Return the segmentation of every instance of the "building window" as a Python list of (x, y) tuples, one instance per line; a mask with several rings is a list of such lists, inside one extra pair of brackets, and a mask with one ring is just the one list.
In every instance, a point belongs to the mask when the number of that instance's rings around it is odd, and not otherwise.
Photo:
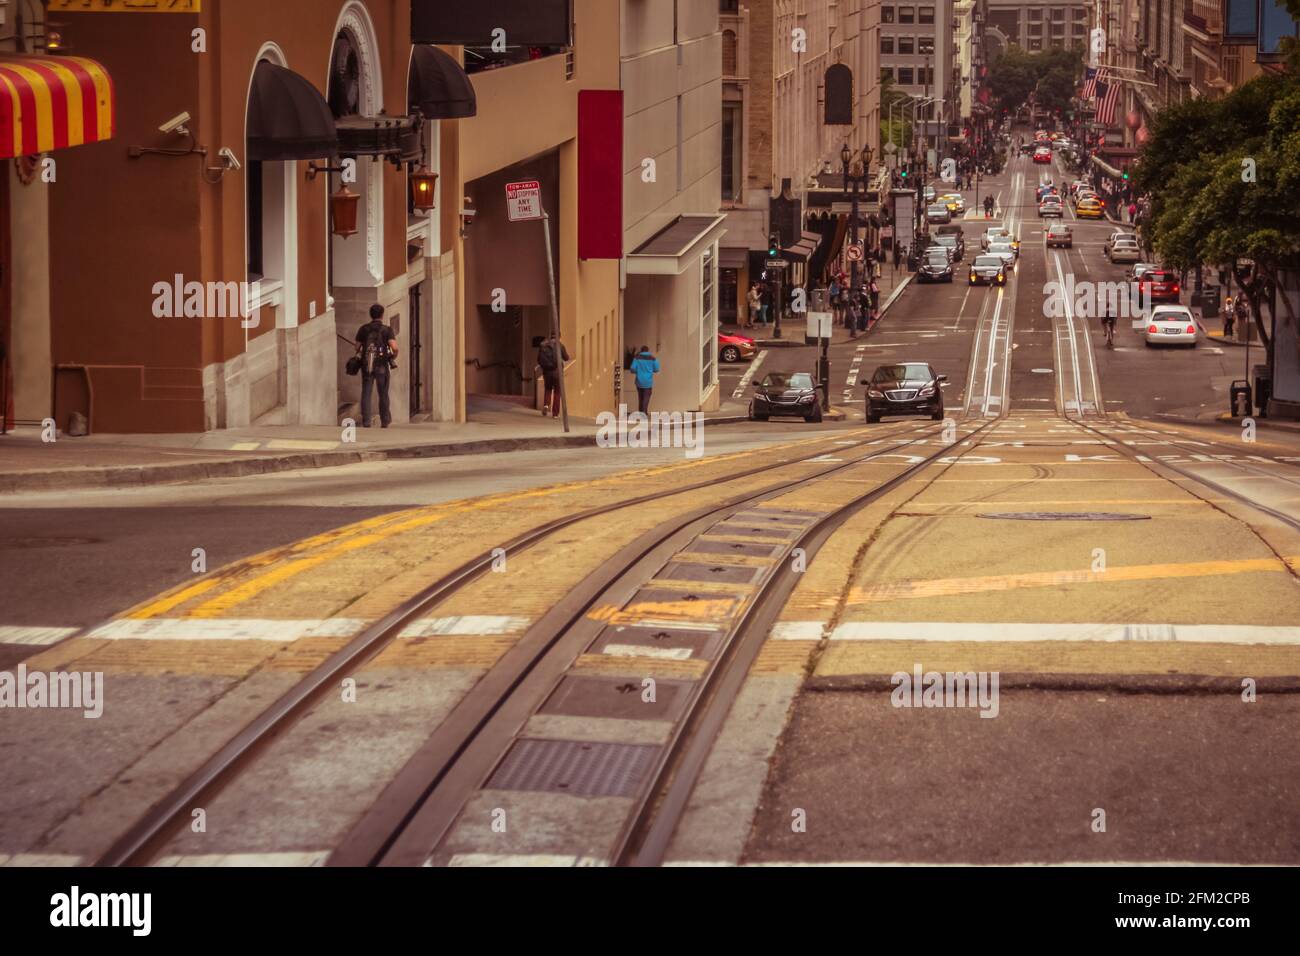
[(253, 160), (248, 162), (248, 171), (246, 175), (247, 229), (248, 260), (247, 265), (248, 278), (249, 282), (263, 279), (263, 165), (261, 161)]
[(907, 54), (909, 55), (914, 53), (914, 42), (915, 38), (912, 36), (900, 36), (898, 39), (898, 47), (897, 52), (900, 54)]
[(1031, 38), (1029, 41), (1029, 50), (1034, 51), (1038, 51), (1042, 50), (1042, 42), (1041, 38)]
[(722, 117), (722, 160), (721, 164), (722, 196), (724, 200), (733, 201), (740, 199), (742, 144), (742, 105), (738, 103), (724, 103)]
[(737, 76), (737, 38), (734, 31), (726, 30), (722, 36), (722, 67), (723, 75), (731, 77)]
[(921, 54), (933, 54), (934, 50), (934, 37), (922, 36), (918, 38), (918, 48), (917, 52)]
[(915, 22), (915, 7), (903, 6), (898, 8), (898, 22), (902, 24), (910, 24)]
[(1051, 11), (1051, 19), (1054, 21), (1064, 21), (1065, 17), (1065, 10), (1061, 8), (1053, 8)]
[(895, 73), (893, 67), (884, 67), (881, 69), (882, 81), (886, 80), (890, 82), (893, 82), (895, 78)]
[(719, 11), (722, 13), (739, 13), (739, 0), (719, 0)]
[(1038, 21), (1043, 19), (1043, 12), (1042, 8), (1032, 8), (1028, 10), (1028, 18), (1032, 21)]
[(1041, 36), (1043, 27), (1041, 23), (1032, 23), (1027, 26), (1028, 34), (1031, 36)]
[(895, 42), (893, 36), (882, 36), (880, 42), (880, 50), (881, 54), (893, 54), (895, 50)]
[(910, 67), (900, 67), (898, 70), (898, 81), (900, 85), (913, 85), (914, 81), (914, 70)]
[(931, 7), (921, 6), (918, 12), (918, 22), (921, 24), (934, 24), (935, 8)]
[(714, 274), (716, 266), (714, 248), (710, 246), (701, 258), (701, 323), (702, 349), (702, 395), (713, 384), (716, 371), (717, 318), (714, 290), (715, 279)]
[(881, 23), (895, 23), (895, 10), (893, 6), (883, 6), (881, 13)]

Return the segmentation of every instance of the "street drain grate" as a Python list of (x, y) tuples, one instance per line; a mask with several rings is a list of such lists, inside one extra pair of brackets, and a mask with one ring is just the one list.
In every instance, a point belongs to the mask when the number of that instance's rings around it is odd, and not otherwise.
[(516, 742), (488, 781), (487, 789), (561, 793), (586, 797), (606, 796), (627, 797), (635, 795), (652, 767), (660, 748), (656, 746), (631, 744), (556, 740), (526, 738)]
[(977, 517), (993, 519), (1053, 521), (1115, 521), (1148, 520), (1152, 517), (1148, 515), (1125, 513), (1085, 512), (1003, 512), (1001, 513), (979, 513)]

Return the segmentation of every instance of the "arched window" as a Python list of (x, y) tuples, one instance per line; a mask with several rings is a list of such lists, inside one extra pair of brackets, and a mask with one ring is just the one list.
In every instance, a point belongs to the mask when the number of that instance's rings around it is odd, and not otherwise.
[(724, 76), (734, 77), (738, 75), (737, 64), (737, 39), (734, 31), (726, 30), (722, 36), (722, 71)]

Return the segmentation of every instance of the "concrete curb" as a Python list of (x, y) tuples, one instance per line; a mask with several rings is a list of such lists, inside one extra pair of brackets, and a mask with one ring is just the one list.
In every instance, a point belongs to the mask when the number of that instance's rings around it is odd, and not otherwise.
[[(199, 461), (177, 464), (74, 468), (46, 471), (0, 473), (0, 492), (17, 492), (129, 488), (271, 474), (304, 469), (316, 469), (379, 461), (434, 458), (593, 446), (595, 441), (593, 433), (519, 438), (501, 438), (404, 446), (367, 450), (320, 452), (269, 457)], [(746, 415), (728, 415), (705, 419), (705, 426), (748, 422)]]

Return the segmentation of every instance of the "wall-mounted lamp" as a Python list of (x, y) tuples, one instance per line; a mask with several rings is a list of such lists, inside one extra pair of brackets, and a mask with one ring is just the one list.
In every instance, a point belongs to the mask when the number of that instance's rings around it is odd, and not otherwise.
[(331, 216), (333, 223), (332, 234), (346, 239), (357, 232), (358, 205), (359, 195), (350, 191), (346, 184), (341, 184), (339, 190), (330, 198)]
[(462, 222), (462, 226), (460, 232), (462, 238), (466, 237), (469, 227), (473, 222), (477, 212), (473, 206), (473, 200), (469, 197), (464, 197), (460, 215)]
[(410, 182), (412, 193), (412, 201), (415, 209), (424, 211), (433, 210), (435, 203), (435, 190), (438, 174), (429, 171), (422, 166), (410, 175)]

